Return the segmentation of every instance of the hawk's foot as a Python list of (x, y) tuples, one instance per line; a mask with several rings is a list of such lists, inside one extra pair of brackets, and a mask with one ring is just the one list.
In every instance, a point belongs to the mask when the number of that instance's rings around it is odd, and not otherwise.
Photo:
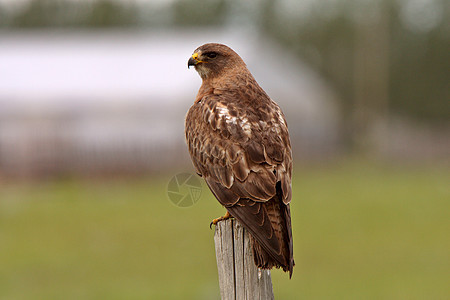
[(216, 219), (213, 219), (211, 223), (210, 222), (210, 227), (212, 230), (212, 225), (216, 225), (219, 222), (227, 219), (232, 218), (232, 215), (227, 211), (225, 215)]

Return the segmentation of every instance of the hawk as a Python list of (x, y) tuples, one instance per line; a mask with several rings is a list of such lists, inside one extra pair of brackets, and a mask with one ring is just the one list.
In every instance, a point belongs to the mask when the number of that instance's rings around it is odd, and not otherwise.
[(213, 43), (208, 43), (196, 49), (188, 61), (188, 68), (193, 65), (202, 79), (202, 84), (192, 106), (187, 113), (185, 123), (185, 135), (191, 158), (197, 174), (204, 178), (209, 188), (217, 199), (227, 210), (225, 216), (213, 220), (212, 224), (231, 217), (236, 218), (250, 234), (253, 250), (255, 264), (262, 269), (281, 268), (292, 276), (294, 263), (290, 208), (291, 194), (292, 154), (286, 120), (280, 108), (265, 92), (258, 84), (239, 55), (226, 45)]

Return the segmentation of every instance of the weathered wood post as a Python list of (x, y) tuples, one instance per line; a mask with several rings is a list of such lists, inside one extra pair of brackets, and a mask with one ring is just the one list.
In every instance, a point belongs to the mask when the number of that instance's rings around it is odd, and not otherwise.
[(220, 291), (222, 300), (226, 300), (231, 299), (236, 300), (249, 299), (274, 299), (270, 270), (262, 270), (257, 268), (254, 262), (252, 249), (248, 233), (236, 219), (229, 219), (220, 222), (216, 225), (214, 238), (219, 280)]

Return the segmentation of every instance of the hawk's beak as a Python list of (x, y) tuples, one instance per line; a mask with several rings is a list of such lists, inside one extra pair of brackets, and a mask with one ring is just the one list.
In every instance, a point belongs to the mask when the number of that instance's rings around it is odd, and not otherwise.
[(188, 61), (188, 68), (190, 68), (190, 66), (194, 66), (199, 62), (193, 57), (195, 56), (191, 56)]
[(198, 53), (195, 53), (189, 58), (188, 63), (188, 70), (190, 66), (194, 66), (200, 62), (198, 59)]
[(194, 53), (190, 58), (188, 61), (188, 69), (190, 66), (194, 66), (200, 63), (204, 63), (204, 61), (199, 60), (198, 57), (198, 53)]

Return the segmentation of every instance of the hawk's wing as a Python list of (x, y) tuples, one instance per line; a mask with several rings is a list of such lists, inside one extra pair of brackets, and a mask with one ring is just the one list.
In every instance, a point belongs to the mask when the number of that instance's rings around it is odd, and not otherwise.
[(259, 202), (267, 201), (275, 195), (277, 181), (281, 184), (283, 203), (288, 204), (291, 198), (291, 187), (292, 155), (286, 122), (282, 113), (278, 106), (272, 101), (267, 105), (256, 108), (248, 107), (237, 107), (239, 103), (228, 101), (217, 96), (208, 96), (193, 105), (186, 116), (186, 138), (192, 160), (198, 174), (204, 177), (212, 191), (224, 206), (230, 206), (236, 204), (240, 198), (246, 198)]
[[(292, 255), (292, 240), (289, 204), (291, 197), (292, 154), (286, 122), (278, 105), (269, 99), (257, 107), (237, 101), (228, 101), (224, 95), (208, 95), (193, 105), (186, 116), (186, 137), (191, 157), (198, 174), (204, 177), (209, 187), (221, 204), (225, 206), (252, 234), (259, 243), (280, 265), (285, 266), (292, 272), (293, 261), (287, 261)], [(275, 206), (266, 202), (276, 197)], [(274, 265), (265, 265), (266, 268)], [(288, 246), (282, 245), (286, 242)]]

